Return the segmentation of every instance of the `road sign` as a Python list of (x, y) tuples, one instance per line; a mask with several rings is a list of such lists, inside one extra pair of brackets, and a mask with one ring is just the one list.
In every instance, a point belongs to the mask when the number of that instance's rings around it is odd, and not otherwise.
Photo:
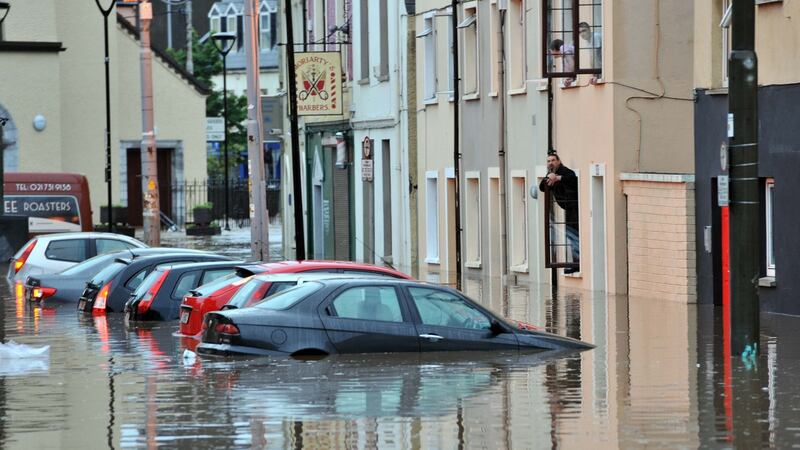
[(729, 197), (729, 177), (726, 175), (720, 175), (717, 179), (718, 206), (723, 207), (728, 206), (730, 202)]
[(206, 117), (206, 139), (208, 142), (217, 141), (224, 141), (225, 136), (224, 131), (224, 118), (218, 117)]
[(362, 159), (361, 162), (362, 182), (372, 182), (374, 177), (374, 167), (372, 159)]

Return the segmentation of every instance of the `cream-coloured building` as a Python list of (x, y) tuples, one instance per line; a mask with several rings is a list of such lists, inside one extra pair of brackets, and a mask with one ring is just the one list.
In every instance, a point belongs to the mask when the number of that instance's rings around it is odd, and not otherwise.
[[(95, 223), (99, 221), (100, 206), (106, 204), (104, 129), (105, 125), (104, 60), (102, 18), (94, 2), (65, 2), (53, 0), (15, 2), (4, 23), (0, 52), (0, 114), (10, 119), (4, 130), (6, 171), (55, 172), (72, 172), (86, 175), (89, 181)], [(159, 178), (161, 186), (206, 177), (205, 119), (205, 99), (208, 91), (180, 67), (165, 57), (153, 54), (154, 111), (160, 166)], [(141, 134), (140, 42), (135, 27), (115, 11), (109, 19), (111, 97), (112, 187), (114, 203), (130, 204), (131, 196), (141, 190), (136, 184)], [(161, 199), (174, 209), (180, 208), (181, 198)], [(35, 129), (32, 121), (40, 115), (46, 122), (43, 128)]]

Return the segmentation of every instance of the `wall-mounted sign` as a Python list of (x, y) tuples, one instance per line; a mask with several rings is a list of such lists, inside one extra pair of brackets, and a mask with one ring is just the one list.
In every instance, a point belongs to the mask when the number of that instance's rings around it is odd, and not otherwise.
[(341, 94), (341, 56), (339, 52), (301, 52), (295, 54), (296, 83), (297, 89), (297, 115), (302, 116), (331, 115), (342, 115)]
[(206, 117), (206, 138), (207, 142), (224, 141), (225, 136), (224, 133), (224, 118), (218, 117)]
[(361, 164), (362, 182), (372, 182), (374, 178), (374, 166), (372, 158), (372, 140), (368, 136), (363, 139), (362, 144), (362, 155)]
[(718, 206), (724, 207), (729, 205), (729, 177), (726, 175), (719, 175), (717, 180)]

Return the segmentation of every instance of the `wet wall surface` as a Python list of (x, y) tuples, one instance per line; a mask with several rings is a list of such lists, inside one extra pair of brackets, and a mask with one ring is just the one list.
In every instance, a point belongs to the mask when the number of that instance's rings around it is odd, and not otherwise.
[(2, 284), (3, 341), (52, 346), (49, 359), (29, 361), (0, 359), (0, 447), (11, 448), (512, 448), (788, 448), (800, 441), (800, 371), (799, 318), (762, 315), (762, 353), (754, 362), (723, 358), (718, 313), (712, 308), (583, 293), (550, 293), (546, 287), (513, 286), (506, 289), (491, 280), (466, 280), (465, 292), (501, 314), (596, 344), (596, 349), (573, 355), (468, 353), (331, 357), (317, 361), (274, 359), (184, 361), (183, 352), (197, 342), (174, 336), (177, 324), (127, 328), (120, 316), (79, 316), (73, 304), (30, 306)]

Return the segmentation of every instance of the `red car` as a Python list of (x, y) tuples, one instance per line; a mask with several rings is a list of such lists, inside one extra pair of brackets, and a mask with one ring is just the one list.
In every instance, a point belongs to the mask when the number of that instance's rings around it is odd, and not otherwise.
[(201, 332), (203, 318), (206, 313), (220, 310), (252, 275), (267, 274), (281, 274), (305, 272), (380, 275), (403, 279), (413, 279), (401, 272), (387, 268), (370, 265), (339, 261), (285, 261), (281, 262), (243, 266), (237, 268), (235, 276), (224, 278), (189, 292), (183, 299), (180, 310), (180, 334), (187, 336), (196, 336)]

